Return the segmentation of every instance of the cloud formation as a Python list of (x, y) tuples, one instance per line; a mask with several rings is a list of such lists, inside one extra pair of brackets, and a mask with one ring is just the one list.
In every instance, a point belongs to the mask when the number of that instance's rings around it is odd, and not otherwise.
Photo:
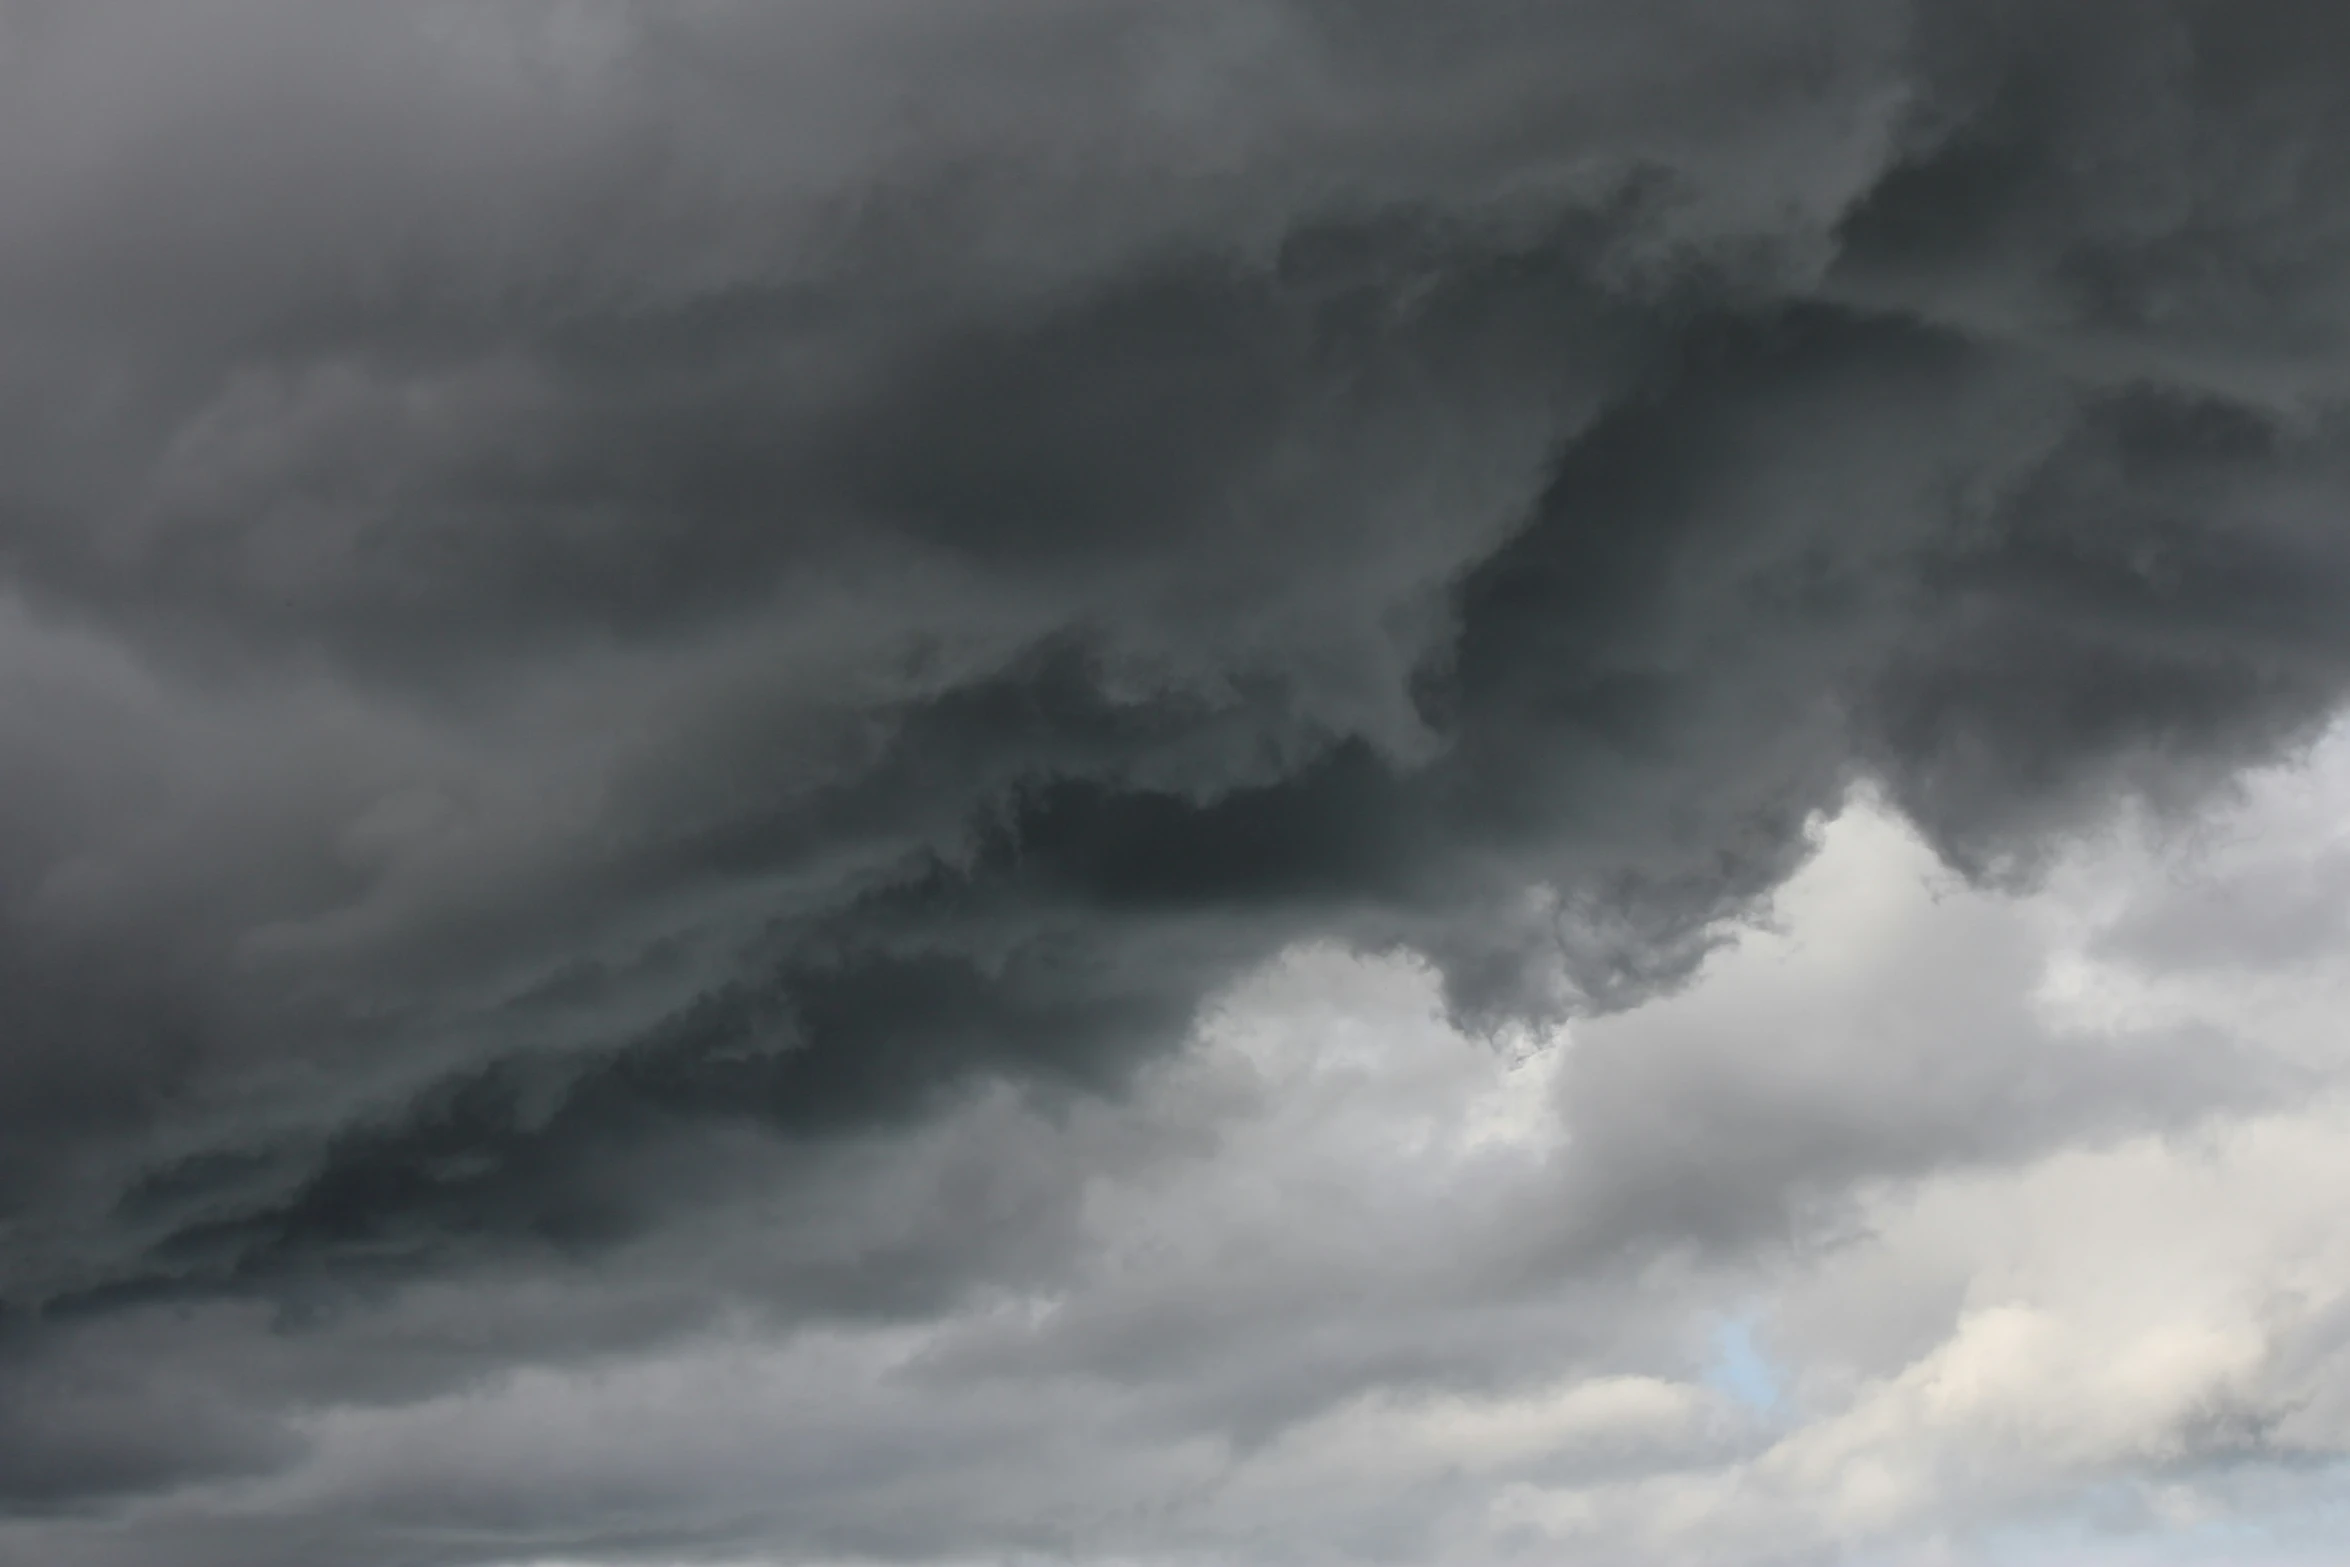
[[(1305, 942), (1426, 962), (1449, 1019), (1506, 1033), (1665, 995), (1811, 852), (1807, 826), (1866, 777), (1968, 876), (2026, 878), (2123, 798), (2176, 814), (2318, 731), (2350, 682), (2341, 426), (2345, 27), (2310, 4), (1792, 0), (1750, 6), (1295, 0), (440, 5), (12, 0), (0, 17), (0, 643), (0, 1494), (26, 1510), (92, 1506), (290, 1462), (288, 1409), (455, 1397), (487, 1370), (616, 1353), (709, 1325), (717, 1301), (878, 1334), (1091, 1253), (1086, 1186), (1058, 1139), (1094, 1135), (1113, 1164), (1214, 1127), (1145, 1111), (1210, 1000)], [(1574, 1058), (1580, 1104), (1616, 1104), (1560, 1154), (1575, 1202), (1502, 1196), (1472, 1267), (1498, 1300), (1689, 1242), (1733, 1253), (1799, 1193), (2042, 1154), (2089, 1128), (2160, 1128), (2269, 1102), (2309, 1071), (2184, 1024), (2121, 1055), (2055, 1049), (2004, 986), (2024, 949), (1969, 977), (1912, 957), (1781, 1049), (1733, 1014), (1635, 1010)], [(2249, 923), (2183, 903), (2111, 929), (2114, 951), (2258, 965), (2324, 944), (2319, 913)], [(1921, 1095), (1883, 1038), (1919, 1000), (1998, 1028)], [(1251, 1382), (1264, 1441), (1314, 1409), (1235, 1341), (1210, 1358)], [(912, 1550), (844, 1529), (809, 1550)], [(1691, 1052), (1712, 1088), (1658, 1095)], [(1623, 1407), (1698, 1409), (1640, 1382)], [(1101, 1327), (1175, 1354), (1180, 1331)]]
[[(2251, 852), (2160, 850), (2129, 834), (2068, 858), (2024, 901), (1956, 885), (1910, 828), (1865, 798), (1823, 829), (1821, 851), (1777, 900), (1774, 929), (1745, 931), (1680, 995), (1558, 1035), (1472, 1039), (1448, 1024), (1436, 975), (1414, 962), (1306, 948), (1219, 998), (1193, 1047), (1148, 1065), (1126, 1094), (1051, 1103), (999, 1087), (909, 1132), (867, 1134), (765, 1186), (762, 1202), (644, 1238), (590, 1268), (438, 1281), (291, 1332), (247, 1306), (130, 1310), (83, 1322), (18, 1397), (46, 1421), (30, 1451), (132, 1494), (153, 1482), (127, 1466), (177, 1452), (176, 1490), (130, 1502), (104, 1524), (71, 1515), (19, 1522), (0, 1560), (49, 1563), (965, 1561), (1609, 1561), (1683, 1563), (2323, 1560), (2331, 1469), (2350, 1446), (2342, 1364), (2350, 1263), (2331, 1215), (2350, 1146), (2337, 1018), (2346, 976), (2277, 992), (2111, 956), (2111, 934), (2173, 897), (2253, 893), (2314, 806), (2340, 813), (2350, 748), (2334, 740), (2317, 777), (2274, 776), (2227, 826)], [(947, 1302), (887, 1310), (872, 1293), (812, 1324), (808, 1289), (856, 1249), (866, 1278), (952, 1253), (976, 1287)], [(1944, 976), (1926, 1027), (1888, 1027), (1883, 1005), (1930, 965)], [(1531, 1242), (1572, 1239), (1572, 1263), (1528, 1268)], [(1658, 1179), (1656, 1142), (1678, 1149), (1680, 1180)], [(2208, 1089), (2214, 1056), (2244, 1070)]]

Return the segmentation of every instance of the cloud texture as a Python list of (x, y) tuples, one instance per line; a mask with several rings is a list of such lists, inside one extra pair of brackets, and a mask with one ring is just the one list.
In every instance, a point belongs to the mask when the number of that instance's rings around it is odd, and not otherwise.
[[(1150, 1108), (1178, 1090), (1203, 1004), (1305, 942), (1422, 963), (1454, 1024), (1507, 1032), (1666, 993), (1811, 851), (1810, 825), (1864, 777), (1970, 877), (2028, 877), (2121, 798), (2175, 814), (2318, 731), (2350, 683), (2344, 412), (2350, 25), (2284, 0), (1401, 3), (1355, 0), (399, 4), (10, 0), (0, 19), (0, 997), (0, 1499), (30, 1516), (288, 1469), (495, 1370), (616, 1355), (743, 1312), (852, 1333), (811, 1377), (855, 1377), (883, 1336), (1101, 1249), (1086, 1170), (1159, 1162), (1219, 1120)], [(1637, 1010), (1573, 1067), (1596, 1118), (1556, 1156), (1577, 1196), (1498, 1193), (1459, 1270), (1503, 1316), (1573, 1272), (1608, 1302), (1674, 1245), (1738, 1249), (1799, 1192), (2039, 1155), (2088, 1129), (2155, 1131), (2300, 1091), (2313, 1068), (2183, 1024), (2121, 1056), (2052, 1048), (2010, 995), (1992, 1048), (1923, 1040), (1956, 1064), (1924, 1094), (1859, 1043), (1771, 1052), (1734, 1017), (1704, 1024), (1710, 1090), (1659, 1094), (1677, 1013)], [(2323, 870), (2268, 924), (2160, 907), (2105, 938), (2183, 968), (2322, 946), (2336, 907)], [(1234, 1330), (1197, 1363), (1249, 1384), (1217, 1426), (1276, 1442), (1317, 1409)], [(794, 1550), (953, 1553), (912, 1502), (882, 1499)], [(1404, 1310), (1348, 1352), (1449, 1366), (1449, 1327)], [(500, 1499), (399, 1561), (513, 1555)], [(1894, 961), (1870, 1039), (1970, 979)], [(1716, 1417), (1645, 1381), (1587, 1395), (1670, 1425)], [(287, 1536), (224, 1535), (222, 1561), (362, 1557)], [(1147, 1314), (1095, 1328), (1105, 1357), (1181, 1351)], [(1076, 1549), (1087, 1530), (975, 1526), (1005, 1548)], [(1173, 1448), (1129, 1493), (1185, 1483)]]
[[(12, 1391), (33, 1427), (11, 1452), (141, 1496), (97, 1516), (24, 1516), (0, 1542), (0, 1561), (49, 1564), (840, 1561), (1890, 1563), (2322, 1562), (2338, 1532), (2341, 1463), (2350, 1450), (2350, 1259), (2332, 1215), (2350, 1156), (2340, 963), (2167, 968), (2116, 948), (2136, 924), (2264, 896), (2316, 841), (2341, 848), (2350, 743), (2330, 741), (2314, 774), (2265, 776), (2219, 848), (2158, 848), (2129, 833), (2067, 855), (2042, 893), (2018, 901), (1956, 885), (1913, 831), (1865, 796), (1822, 830), (1820, 853), (1684, 993), (1560, 1036), (1470, 1040), (1451, 1028), (1426, 967), (1309, 947), (1217, 999), (1191, 1048), (1144, 1067), (1126, 1094), (1051, 1104), (999, 1087), (911, 1130), (841, 1139), (743, 1205), (560, 1272), (526, 1266), (429, 1283), (293, 1328), (246, 1304), (130, 1308), (79, 1322)], [(808, 1314), (810, 1280), (952, 1259), (971, 1286), (950, 1303)]]

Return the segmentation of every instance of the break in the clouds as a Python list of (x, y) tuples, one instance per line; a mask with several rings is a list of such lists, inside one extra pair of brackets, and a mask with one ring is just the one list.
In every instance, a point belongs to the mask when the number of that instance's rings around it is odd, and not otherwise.
[[(2325, 1203), (2344, 1162), (2335, 1055), (2297, 998), (2330, 994), (2345, 923), (2338, 789), (2264, 784), (2200, 893), (2086, 834), (2188, 834), (2246, 769), (2301, 755), (2350, 695), (2350, 24), (2288, 0), (1561, 0), (860, 0), (356, 4), (356, 0), (0, 2), (0, 1508), (0, 1552), (48, 1563), (769, 1559), (1809, 1559), (1846, 1550), (2088, 1550), (2062, 1531), (2306, 1514), (2343, 1442)], [(2176, 1224), (2169, 1252), (2099, 1205)]]

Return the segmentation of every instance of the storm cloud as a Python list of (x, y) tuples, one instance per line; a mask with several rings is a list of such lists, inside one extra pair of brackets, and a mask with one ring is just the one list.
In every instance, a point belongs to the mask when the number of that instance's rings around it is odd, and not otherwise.
[[(1068, 1268), (1092, 1246), (1085, 1171), (1216, 1133), (1156, 1105), (1219, 1004), (1303, 948), (1420, 974), (1445, 1025), (1498, 1039), (1620, 1013), (1569, 1069), (1586, 1123), (1547, 1180), (1503, 1195), (1457, 1286), (1505, 1316), (1579, 1275), (1595, 1322), (1672, 1246), (1730, 1258), (1820, 1194), (2280, 1103), (2316, 1069), (2184, 1023), (2107, 1052), (2056, 1043), (2020, 999), (2021, 949), (1952, 978), (1917, 956), (1877, 1008), (1993, 1017), (2001, 1046), (1906, 1045), (1956, 1063), (1915, 1098), (1866, 1037), (1787, 1050), (1725, 1018), (1680, 1039), (1668, 998), (1816, 851), (1822, 821), (1864, 788), (1977, 885), (2026, 888), (2121, 807), (2174, 823), (2323, 731), (2350, 689), (2348, 24), (2286, 0), (1389, 3), (1385, 0), (362, 4), (10, 0), (0, 19), (0, 1503), (65, 1514), (296, 1462), (295, 1411), (459, 1398), (484, 1375), (628, 1352), (720, 1320), (884, 1330)], [(2262, 927), (2188, 903), (2143, 908), (2099, 938), (2148, 961), (2258, 963), (2330, 942), (2336, 878)], [(1218, 1421), (1268, 1440), (1321, 1406), (1269, 1373)], [(795, 1550), (952, 1555), (954, 1540), (846, 1525)], [(285, 1535), (225, 1535), (219, 1560), (310, 1560), (296, 1500)], [(519, 1551), (487, 1501), (474, 1541), (381, 1560), (496, 1560)], [(1077, 1526), (993, 1534), (989, 1548), (1079, 1549)]]

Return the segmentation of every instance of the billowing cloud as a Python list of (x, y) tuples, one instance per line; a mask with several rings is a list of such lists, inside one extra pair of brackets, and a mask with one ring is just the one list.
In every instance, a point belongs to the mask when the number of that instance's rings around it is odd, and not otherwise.
[[(27, 1509), (121, 1506), (179, 1482), (289, 1484), (302, 1411), (457, 1398), (499, 1366), (573, 1364), (706, 1330), (723, 1311), (885, 1334), (1099, 1256), (1089, 1160), (1152, 1166), (1223, 1122), (1156, 1112), (1210, 1001), (1304, 946), (1424, 964), (1442, 1017), (1504, 1038), (1666, 995), (1812, 852), (1811, 825), (1864, 778), (1965, 876), (2021, 885), (2122, 800), (2175, 816), (2319, 731), (2350, 683), (2342, 391), (2345, 27), (2309, 4), (1642, 3), (1412, 5), (1314, 0), (422, 5), (14, 0), (0, 17), (0, 666), (0, 1493)], [(2317, 1067), (2186, 1020), (2109, 1049), (2065, 1046), (2017, 997), (2037, 949), (1986, 927), (1972, 968), (1904, 950), (1831, 1005), (1752, 976), (1603, 1024), (1564, 1069), (1592, 1121), (1436, 1250), (1505, 1317), (1573, 1272), (1629, 1282), (1678, 1246), (1729, 1259), (1862, 1183), (2049, 1158), (2074, 1139), (2186, 1126), (2307, 1091)], [(2105, 929), (2101, 953), (2234, 973), (2325, 950), (2337, 880), (2323, 860), (2255, 920), (2185, 896)], [(1235, 1326), (1199, 1363), (1246, 1384), (1256, 1441), (1313, 1418), (1247, 1304), (1278, 1270), (1218, 1284)], [(1158, 1296), (1130, 1322), (1069, 1312), (1067, 1354), (1182, 1354)], [(1450, 1366), (1449, 1332), (1366, 1323), (1356, 1354)], [(1596, 1393), (1707, 1426), (1686, 1387)], [(842, 1527), (807, 1549), (938, 1551)], [(1949, 1063), (1927, 1091), (1903, 1075), (1904, 1048)]]
[[(2235, 852), (2152, 847), (2137, 834), (2068, 856), (2030, 900), (1965, 889), (1881, 803), (1856, 801), (1777, 902), (1773, 926), (1740, 933), (1682, 994), (1625, 1015), (1498, 1041), (1459, 1033), (1425, 965), (1307, 948), (1219, 997), (1192, 1048), (1144, 1067), (1126, 1094), (1051, 1101), (999, 1087), (909, 1131), (868, 1133), (769, 1183), (759, 1204), (676, 1225), (562, 1276), (537, 1267), (422, 1284), (293, 1329), (246, 1305), (131, 1309), (82, 1322), (14, 1392), (41, 1427), (18, 1440), (85, 1490), (179, 1484), (94, 1519), (25, 1520), (0, 1560), (51, 1563), (965, 1561), (1626, 1561), (1672, 1563), (2123, 1561), (2206, 1542), (2209, 1560), (2321, 1560), (2330, 1472), (2350, 1450), (2342, 1359), (2350, 1261), (2331, 1216), (2350, 1148), (2339, 1043), (2342, 973), (2284, 998), (2110, 956), (2111, 936), (2193, 883), (2246, 892), (2316, 799), (2343, 798), (2345, 745), (2333, 742), (2314, 796), (2283, 774), (2227, 822)], [(873, 1287), (945, 1256), (975, 1287), (950, 1300)], [(1885, 1015), (1925, 965), (1943, 976), (1918, 1028)], [(1541, 1237), (1579, 1240), (1567, 1262), (1528, 1268)], [(811, 1321), (822, 1279), (863, 1281)], [(2236, 1082), (2198, 1087), (2210, 1058), (2236, 1064)], [(1679, 1183), (1656, 1175), (1658, 1144), (1678, 1150)]]

